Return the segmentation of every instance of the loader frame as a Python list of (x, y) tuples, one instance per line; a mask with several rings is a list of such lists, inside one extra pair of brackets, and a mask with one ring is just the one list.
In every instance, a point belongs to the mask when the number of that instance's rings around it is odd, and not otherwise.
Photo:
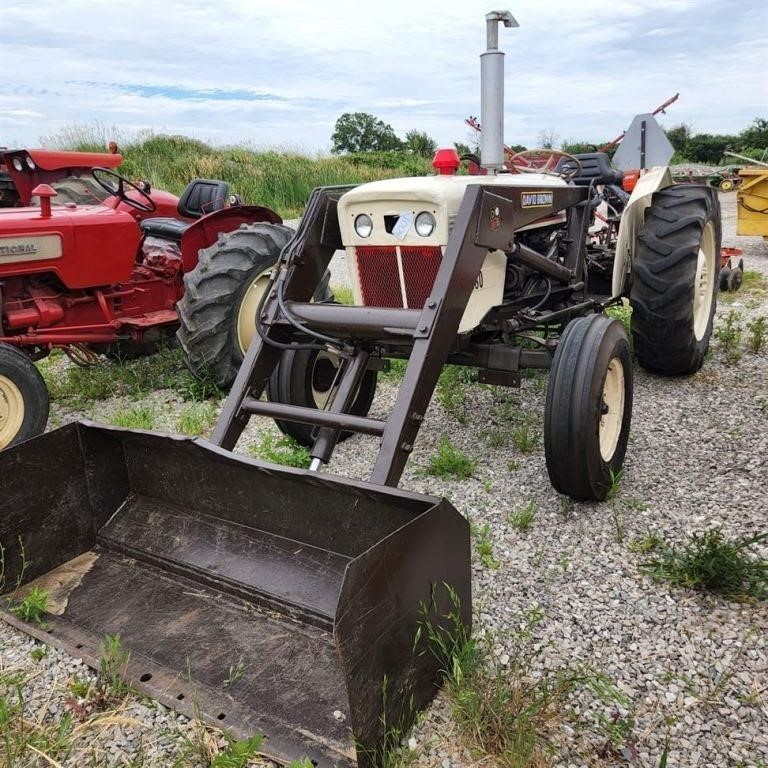
[[(313, 192), (299, 228), (282, 253), (257, 315), (257, 334), (246, 355), (214, 431), (212, 442), (232, 451), (252, 414), (319, 426), (311, 453), (314, 469), (329, 461), (341, 429), (377, 436), (382, 441), (369, 481), (378, 485), (396, 486), (405, 468), (443, 366), (447, 363), (478, 366), (484, 382), (512, 386), (519, 385), (521, 368), (549, 368), (558, 339), (545, 338), (540, 349), (525, 349), (518, 345), (457, 338), (458, 327), (488, 250), (501, 250), (553, 279), (552, 300), (558, 300), (559, 308), (536, 312), (523, 302), (495, 306), (484, 319), (479, 330), (513, 335), (540, 328), (559, 328), (576, 316), (602, 311), (604, 304), (587, 294), (586, 235), (590, 220), (591, 187), (541, 187), (550, 205), (524, 208), (522, 195), (532, 190), (518, 187), (480, 184), (468, 186), (430, 294), (422, 309), (398, 309), (313, 303), (309, 302), (335, 251), (343, 247), (336, 210), (339, 197), (351, 187), (318, 188)], [(260, 399), (283, 351), (312, 341), (312, 333), (331, 333), (345, 342), (341, 354), (347, 358), (334, 400), (326, 411)], [(364, 373), (377, 355), (409, 358), (393, 411), (386, 421), (347, 413)], [(567, 256), (561, 263), (514, 241), (515, 230), (560, 210), (567, 210)]]

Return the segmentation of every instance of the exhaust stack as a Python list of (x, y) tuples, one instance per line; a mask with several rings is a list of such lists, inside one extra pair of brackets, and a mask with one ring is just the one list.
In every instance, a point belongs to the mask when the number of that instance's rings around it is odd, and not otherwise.
[(498, 49), (498, 23), (503, 23), (505, 27), (519, 27), (518, 23), (509, 11), (493, 11), (486, 14), (487, 36), (487, 49), (481, 56), (481, 166), (496, 174), (504, 166), (504, 145), (503, 141), (504, 115), (504, 52)]

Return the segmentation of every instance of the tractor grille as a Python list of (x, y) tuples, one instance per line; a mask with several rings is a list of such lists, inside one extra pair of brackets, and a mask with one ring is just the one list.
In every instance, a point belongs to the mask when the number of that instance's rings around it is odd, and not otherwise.
[[(430, 294), (442, 257), (441, 247), (399, 246), (357, 246), (356, 251), (356, 260), (362, 295), (364, 305), (394, 308), (422, 308)], [(401, 272), (404, 279), (404, 287), (401, 283)]]

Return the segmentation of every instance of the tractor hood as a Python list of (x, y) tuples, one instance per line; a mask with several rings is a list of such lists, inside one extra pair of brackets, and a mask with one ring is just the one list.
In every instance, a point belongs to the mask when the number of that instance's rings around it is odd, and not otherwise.
[[(358, 186), (343, 195), (338, 202), (338, 214), (343, 243), (347, 246), (360, 245), (370, 245), (401, 242), (384, 227), (385, 217), (398, 216), (407, 210), (414, 216), (423, 210), (428, 210), (435, 216), (437, 223), (435, 231), (430, 238), (420, 238), (412, 231), (401, 241), (406, 244), (431, 245), (435, 244), (446, 245), (452, 224), (468, 186), (480, 184), (487, 185), (518, 186), (522, 189), (534, 191), (538, 188), (550, 189), (554, 186), (568, 186), (564, 180), (552, 175), (530, 173), (483, 175), (440, 175), (381, 180)], [(366, 214), (372, 218), (374, 225), (372, 236), (363, 240), (354, 232), (354, 219), (361, 214)]]
[(67, 207), (53, 207), (50, 216), (43, 216), (41, 208), (32, 207), (0, 209), (0, 280), (10, 276), (53, 272), (70, 289), (107, 285), (128, 281), (135, 261), (140, 239), (140, 230), (130, 213), (104, 206)]

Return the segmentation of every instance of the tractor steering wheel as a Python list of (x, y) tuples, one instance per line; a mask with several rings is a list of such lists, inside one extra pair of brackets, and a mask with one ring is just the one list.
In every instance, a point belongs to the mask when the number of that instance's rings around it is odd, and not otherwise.
[(551, 149), (533, 149), (519, 152), (512, 155), (510, 159), (511, 165), (514, 170), (525, 173), (535, 173), (554, 174), (570, 179), (580, 174), (582, 168), (581, 163), (575, 156), (562, 151)]
[[(119, 174), (106, 168), (97, 167), (90, 170), (95, 181), (111, 196), (117, 196), (119, 200), (140, 211), (151, 213), (156, 210), (156, 205), (153, 199), (143, 190), (135, 184)], [(148, 202), (146, 203), (136, 200), (127, 195), (125, 189), (126, 185), (137, 193)], [(99, 177), (103, 175), (117, 179), (117, 186), (116, 188), (106, 180)]]

